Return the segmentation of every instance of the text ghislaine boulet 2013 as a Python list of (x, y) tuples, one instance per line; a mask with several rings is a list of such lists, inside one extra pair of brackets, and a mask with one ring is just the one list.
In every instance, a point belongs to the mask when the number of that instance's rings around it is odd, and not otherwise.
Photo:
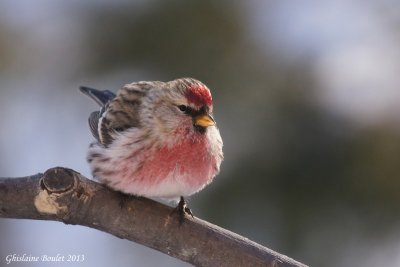
[(5, 260), (7, 264), (9, 264), (13, 262), (81, 262), (85, 261), (85, 256), (82, 254), (73, 254), (61, 255), (63, 254), (49, 255), (45, 254), (38, 256), (33, 255), (23, 253), (25, 254), (10, 254), (5, 257)]

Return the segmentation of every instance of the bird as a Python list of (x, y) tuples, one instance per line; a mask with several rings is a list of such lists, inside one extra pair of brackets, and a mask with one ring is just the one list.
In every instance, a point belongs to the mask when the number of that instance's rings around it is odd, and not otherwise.
[(223, 143), (219, 130), (213, 117), (213, 99), (209, 88), (198, 80), (191, 78), (180, 78), (168, 82), (154, 81), (141, 81), (127, 84), (118, 90), (116, 94), (108, 90), (102, 90), (81, 86), (80, 91), (91, 98), (100, 106), (100, 110), (91, 113), (88, 120), (90, 129), (95, 141), (90, 144), (88, 151), (87, 158), (93, 177), (110, 188), (127, 194), (141, 197), (171, 200), (178, 204), (175, 208), (182, 214), (194, 215), (187, 205), (186, 198), (198, 192), (211, 183), (220, 170), (220, 166), (223, 159)]

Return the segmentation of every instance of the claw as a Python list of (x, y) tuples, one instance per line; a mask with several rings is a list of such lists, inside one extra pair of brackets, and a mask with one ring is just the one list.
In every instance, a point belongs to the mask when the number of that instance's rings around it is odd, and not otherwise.
[(180, 224), (182, 224), (184, 220), (186, 214), (190, 215), (193, 219), (194, 217), (194, 216), (191, 210), (187, 205), (187, 203), (183, 197), (182, 195), (178, 204), (174, 210), (173, 212), (177, 212), (179, 216), (179, 220)]
[(121, 194), (121, 196), (119, 200), (119, 208), (122, 209), (124, 208), (129, 199), (129, 195), (123, 194)]

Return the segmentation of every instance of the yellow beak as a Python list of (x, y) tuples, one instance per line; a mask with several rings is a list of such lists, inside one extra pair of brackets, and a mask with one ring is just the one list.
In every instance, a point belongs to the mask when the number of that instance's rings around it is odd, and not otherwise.
[(215, 125), (215, 122), (211, 115), (206, 114), (204, 115), (200, 115), (195, 117), (194, 120), (194, 125), (204, 127), (212, 126)]

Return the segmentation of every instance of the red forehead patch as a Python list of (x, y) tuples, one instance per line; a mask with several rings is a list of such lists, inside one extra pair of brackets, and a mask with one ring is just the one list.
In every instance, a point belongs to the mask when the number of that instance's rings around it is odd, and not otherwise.
[(199, 85), (191, 85), (188, 89), (186, 93), (186, 97), (188, 101), (189, 102), (194, 104), (198, 106), (202, 106), (204, 105), (211, 106), (212, 104), (212, 97), (210, 92), (206, 87)]

